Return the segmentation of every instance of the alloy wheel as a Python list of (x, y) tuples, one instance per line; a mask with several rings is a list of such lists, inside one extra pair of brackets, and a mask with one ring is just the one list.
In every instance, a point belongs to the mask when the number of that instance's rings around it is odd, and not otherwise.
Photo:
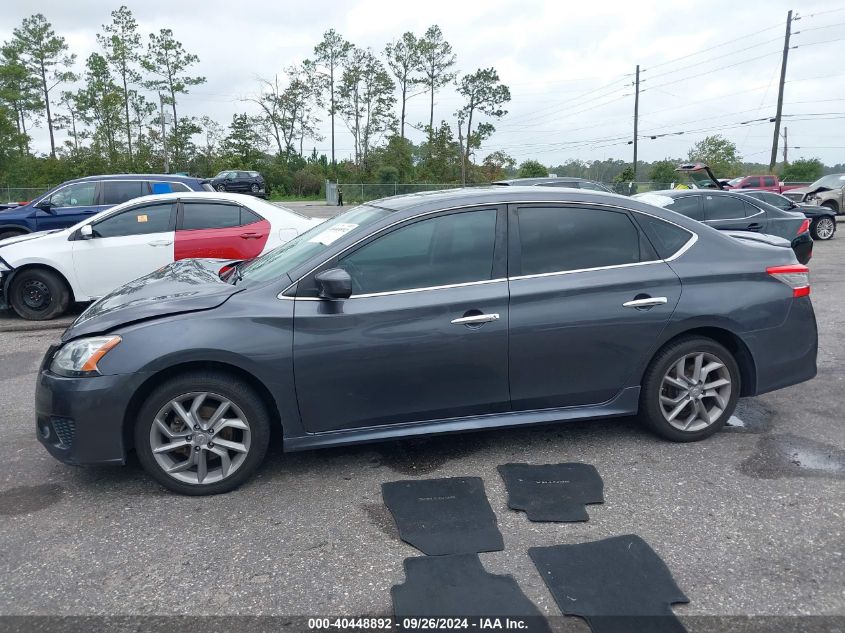
[(660, 408), (666, 421), (676, 429), (688, 432), (697, 432), (709, 426), (718, 420), (730, 401), (732, 386), (731, 374), (723, 361), (709, 352), (693, 352), (683, 356), (673, 363), (665, 373), (660, 388)]
[(823, 217), (818, 220), (816, 226), (816, 234), (820, 240), (828, 240), (832, 238), (835, 230), (835, 225), (833, 220), (828, 217)]
[(159, 410), (151, 426), (149, 438), (153, 456), (162, 471), (178, 481), (195, 485), (215, 483), (228, 478), (240, 468), (250, 451), (251, 433), (249, 422), (240, 408), (227, 398), (210, 392), (192, 392), (174, 398)]

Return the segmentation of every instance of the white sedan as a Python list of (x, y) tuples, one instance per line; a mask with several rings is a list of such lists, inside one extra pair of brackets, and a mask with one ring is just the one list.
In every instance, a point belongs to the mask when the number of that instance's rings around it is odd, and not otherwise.
[(63, 313), (71, 301), (85, 302), (94, 300), (129, 282), (174, 261), (187, 258), (210, 258), (240, 260), (255, 258), (321, 222), (256, 198), (238, 194), (199, 192), (181, 192), (137, 198), (91, 217), (67, 229), (26, 235), (0, 241), (0, 308), (12, 307), (21, 317), (33, 320), (51, 319)]

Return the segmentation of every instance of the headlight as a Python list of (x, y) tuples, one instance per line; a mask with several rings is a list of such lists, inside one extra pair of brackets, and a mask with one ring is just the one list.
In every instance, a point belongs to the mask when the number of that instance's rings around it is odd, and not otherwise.
[(119, 344), (122, 340), (120, 336), (102, 336), (79, 339), (69, 342), (57, 351), (51, 363), (50, 370), (59, 375), (69, 377), (74, 377), (96, 375), (100, 374), (97, 364), (108, 352)]

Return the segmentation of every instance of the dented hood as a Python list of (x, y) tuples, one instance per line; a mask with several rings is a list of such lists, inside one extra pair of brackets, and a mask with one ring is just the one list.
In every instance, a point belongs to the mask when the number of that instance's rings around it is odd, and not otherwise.
[(234, 286), (221, 280), (217, 272), (228, 261), (189, 259), (175, 262), (119, 288), (89, 306), (63, 334), (63, 341), (91, 334), (106, 332), (116, 327), (134, 322), (170, 315), (211, 309), (220, 305), (233, 295), (243, 290), (243, 287)]

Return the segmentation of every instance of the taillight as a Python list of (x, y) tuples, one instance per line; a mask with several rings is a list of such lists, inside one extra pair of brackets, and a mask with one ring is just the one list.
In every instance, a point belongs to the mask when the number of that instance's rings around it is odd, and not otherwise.
[(810, 290), (809, 267), (799, 264), (794, 265), (776, 266), (767, 268), (765, 271), (776, 279), (792, 288), (793, 292), (793, 297), (801, 297), (810, 295)]
[(811, 223), (809, 219), (805, 219), (798, 230), (796, 234), (796, 235), (800, 235), (803, 233), (808, 231)]

